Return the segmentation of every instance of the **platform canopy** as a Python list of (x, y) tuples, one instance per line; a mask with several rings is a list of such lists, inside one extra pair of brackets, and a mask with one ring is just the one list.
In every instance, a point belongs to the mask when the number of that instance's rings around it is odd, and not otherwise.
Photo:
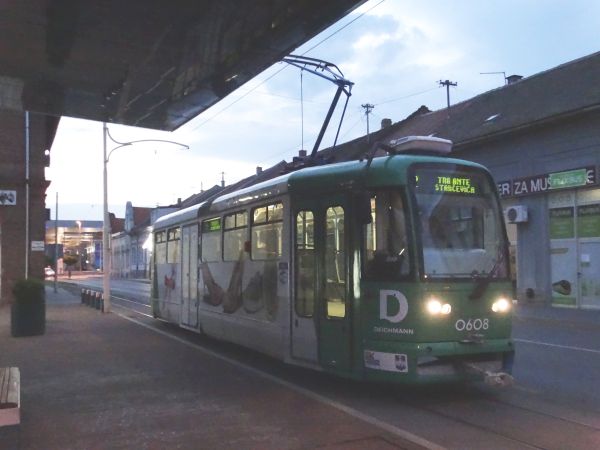
[(176, 129), (209, 107), (361, 4), (364, 0), (64, 0), (7, 0), (0, 5), (0, 108), (90, 119), (164, 130)]

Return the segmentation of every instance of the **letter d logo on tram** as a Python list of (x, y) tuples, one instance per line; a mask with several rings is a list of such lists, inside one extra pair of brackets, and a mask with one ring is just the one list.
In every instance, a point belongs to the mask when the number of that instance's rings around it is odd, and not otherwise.
[(393, 290), (380, 290), (380, 313), (379, 318), (394, 323), (399, 323), (405, 318), (408, 312), (408, 303), (406, 297), (401, 292)]

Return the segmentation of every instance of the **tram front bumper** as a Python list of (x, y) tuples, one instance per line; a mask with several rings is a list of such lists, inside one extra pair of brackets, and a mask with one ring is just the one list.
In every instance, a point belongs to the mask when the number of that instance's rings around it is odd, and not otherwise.
[(426, 383), (449, 382), (471, 380), (483, 380), (492, 385), (509, 385), (512, 381), (511, 373), (514, 356), (514, 348), (511, 339), (497, 339), (485, 341), (477, 345), (469, 345), (459, 342), (448, 342), (426, 343), (372, 342), (364, 352), (365, 375), (367, 379), (406, 383)]

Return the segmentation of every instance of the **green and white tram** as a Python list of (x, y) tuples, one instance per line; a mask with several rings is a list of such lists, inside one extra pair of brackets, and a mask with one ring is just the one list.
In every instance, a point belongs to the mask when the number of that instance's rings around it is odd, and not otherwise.
[(433, 138), (405, 138), (390, 154), (372, 159), (305, 168), (160, 218), (154, 225), (153, 315), (181, 326), (260, 351), (284, 361), (357, 379), (404, 383), (421, 383), (483, 379), (501, 384), (509, 381), (514, 350), (511, 339), (512, 285), (509, 275), (507, 239), (495, 185), (487, 169), (473, 162), (437, 156), (401, 152), (416, 149), (448, 148), (451, 142)]

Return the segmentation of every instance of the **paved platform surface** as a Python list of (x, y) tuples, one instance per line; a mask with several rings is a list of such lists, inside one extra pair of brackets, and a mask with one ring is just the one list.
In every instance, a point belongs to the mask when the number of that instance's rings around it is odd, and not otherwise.
[(374, 449), (423, 448), (416, 444), (311, 397), (161, 335), (113, 314), (104, 314), (80, 304), (78, 297), (61, 288), (56, 293), (48, 286), (46, 335), (16, 339), (10, 336), (10, 310), (6, 307), (0, 309), (0, 366), (18, 366), (21, 371), (21, 396), (22, 420), (17, 435), (0, 434), (0, 449), (128, 449)]

